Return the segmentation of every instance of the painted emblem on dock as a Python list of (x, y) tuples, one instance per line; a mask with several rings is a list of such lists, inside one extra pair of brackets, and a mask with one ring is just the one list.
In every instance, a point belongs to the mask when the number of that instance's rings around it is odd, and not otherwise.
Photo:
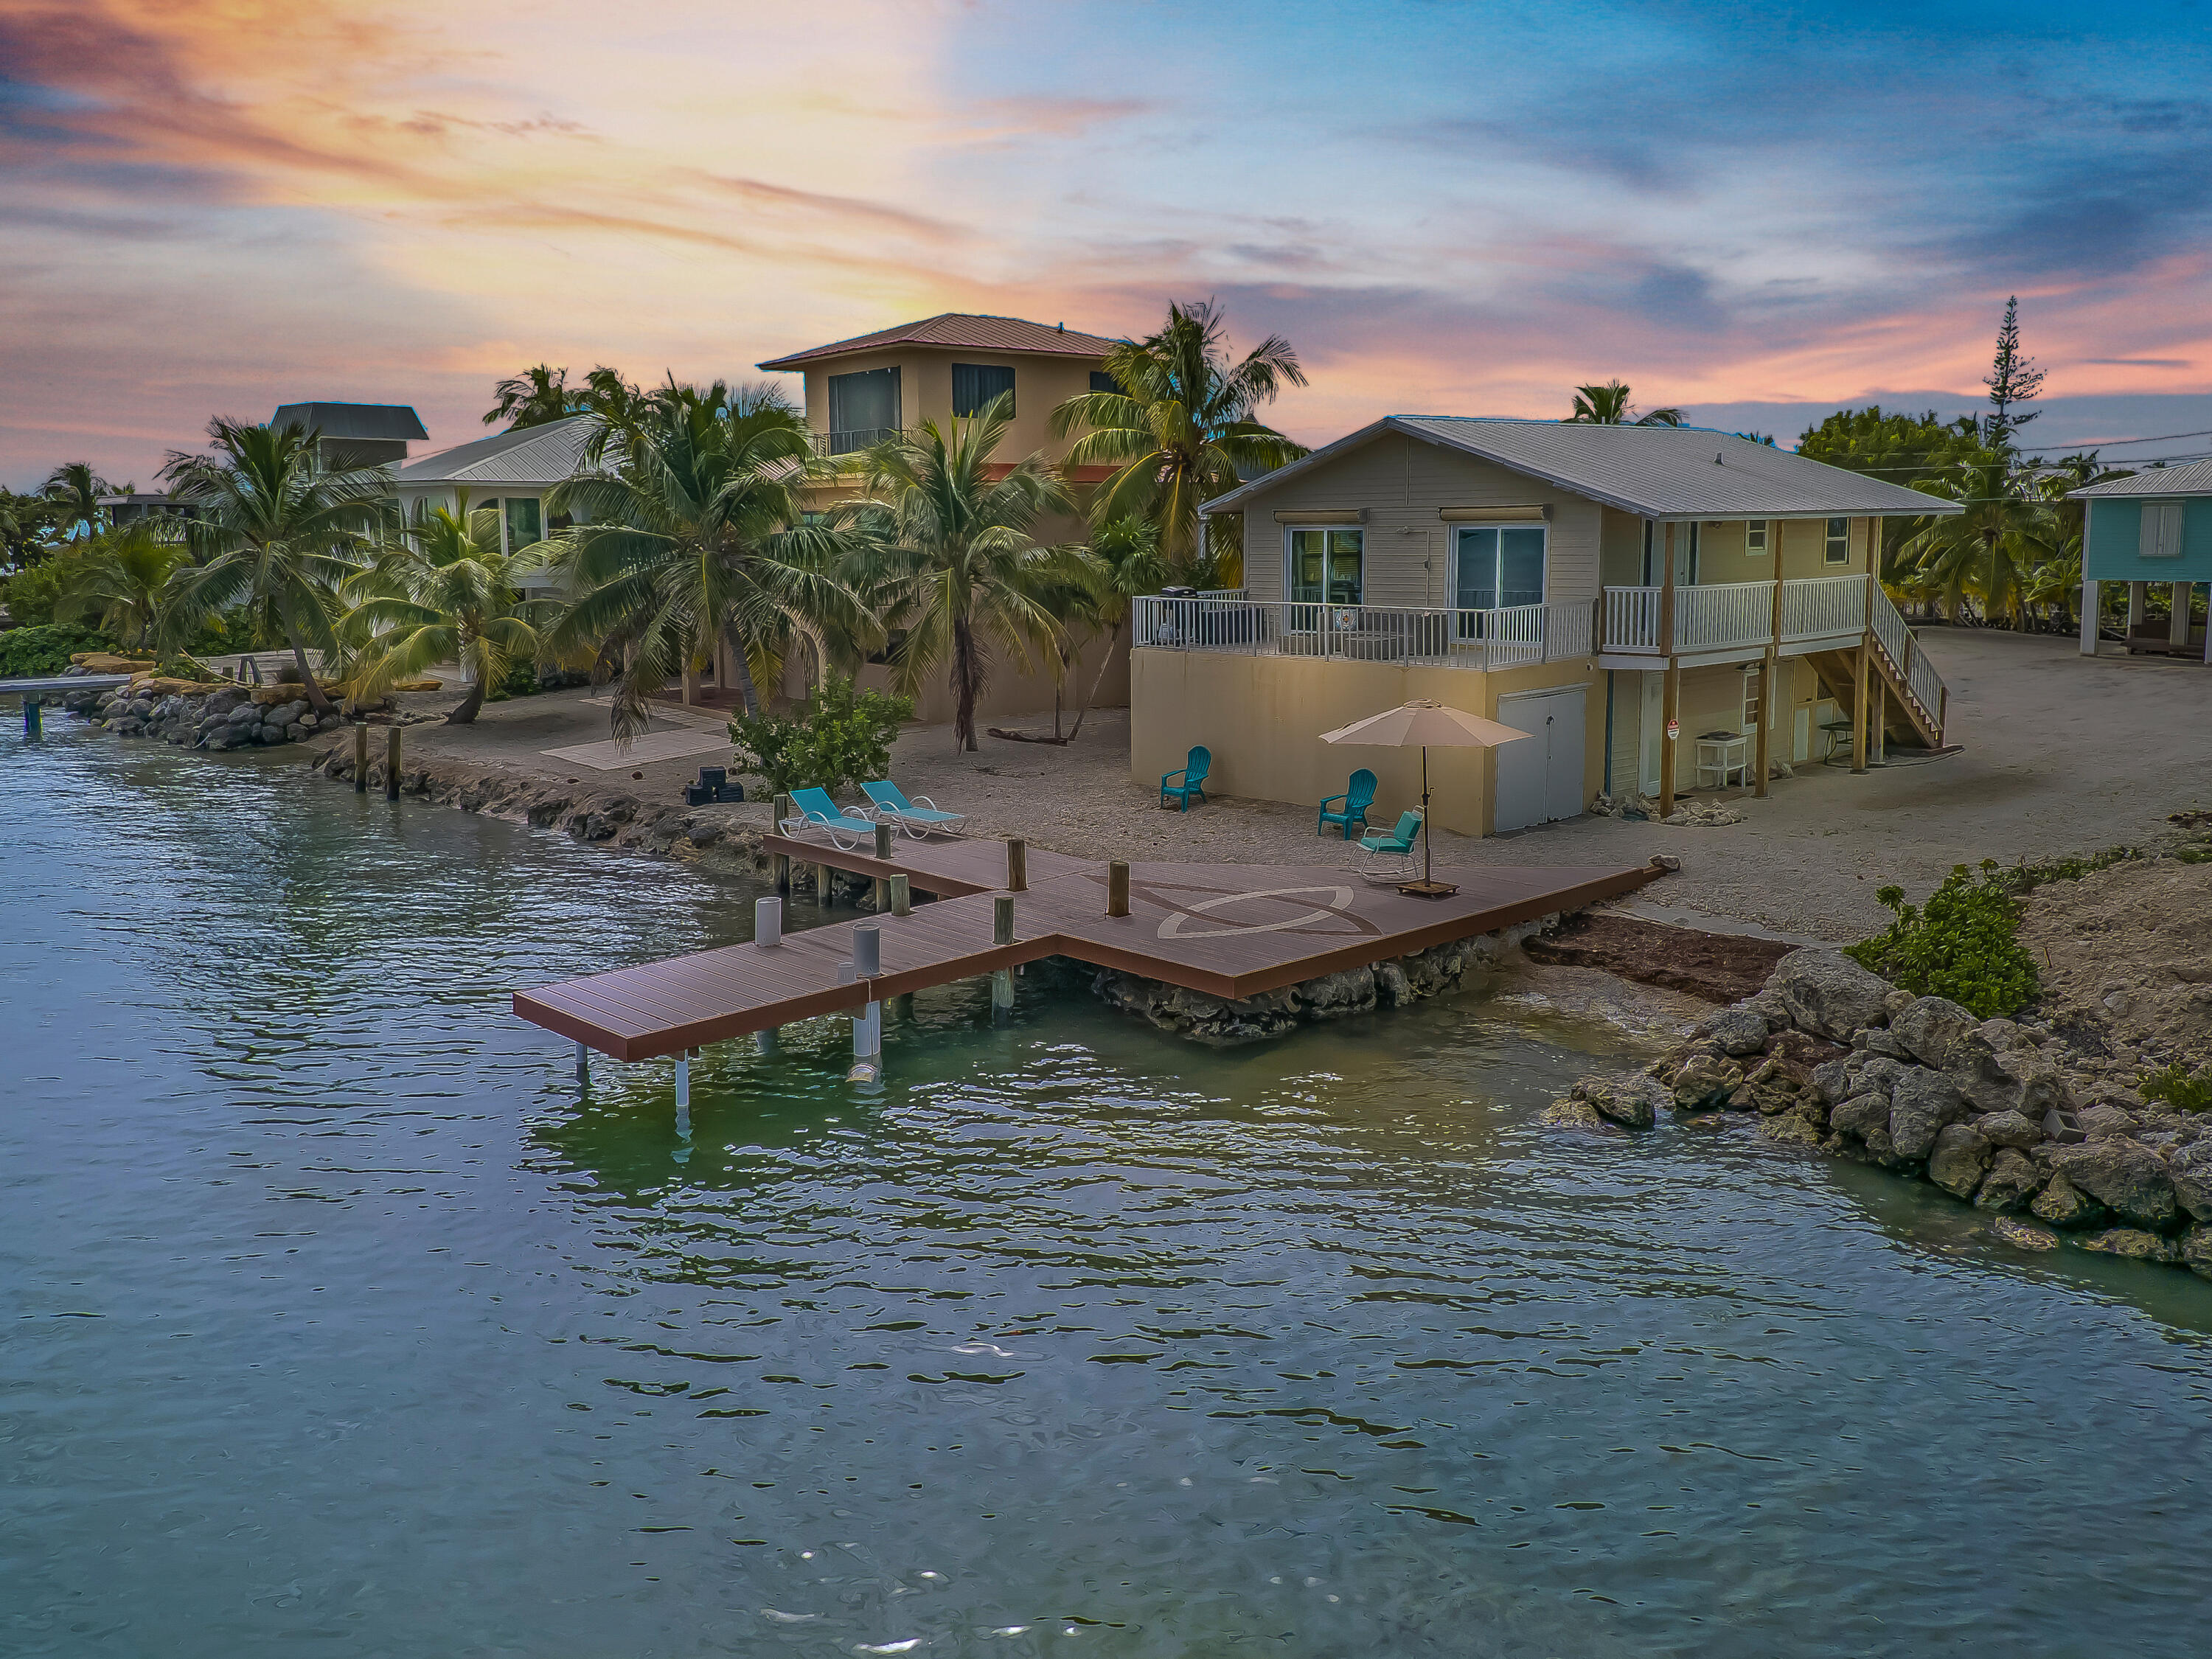
[[(1243, 933), (1301, 931), (1331, 921), (1349, 924), (1348, 931), (1361, 933), (1371, 931), (1365, 921), (1350, 911), (1355, 893), (1348, 885), (1298, 887), (1227, 893), (1189, 903), (1170, 914), (1158, 925), (1158, 936), (1162, 939), (1199, 939), (1228, 937)], [(1325, 901), (1274, 920), (1244, 921), (1215, 914), (1227, 908), (1267, 900), (1287, 901), (1310, 898)], [(1225, 925), (1203, 928), (1188, 925), (1200, 918)]]

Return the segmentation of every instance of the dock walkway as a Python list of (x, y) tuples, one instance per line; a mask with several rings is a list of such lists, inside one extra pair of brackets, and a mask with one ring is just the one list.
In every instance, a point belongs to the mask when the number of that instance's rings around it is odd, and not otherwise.
[[(1600, 902), (1656, 878), (1657, 866), (1488, 866), (1437, 872), (1460, 885), (1448, 899), (1415, 898), (1364, 880), (1344, 866), (1143, 862), (1130, 865), (1129, 915), (1108, 916), (1108, 864), (1030, 848), (1025, 889), (1015, 893), (1013, 943), (994, 943), (995, 901), (1007, 891), (1006, 842), (961, 837), (899, 842), (890, 861), (833, 847), (818, 833), (767, 837), (767, 852), (873, 878), (904, 875), (913, 888), (939, 896), (902, 917), (884, 913), (784, 936), (777, 945), (738, 944), (514, 994), (516, 1015), (622, 1061), (650, 1060), (829, 1013), (855, 1013), (891, 997), (1060, 955), (1231, 1000)], [(880, 928), (881, 974), (863, 981), (840, 977), (853, 958), (854, 927)]]

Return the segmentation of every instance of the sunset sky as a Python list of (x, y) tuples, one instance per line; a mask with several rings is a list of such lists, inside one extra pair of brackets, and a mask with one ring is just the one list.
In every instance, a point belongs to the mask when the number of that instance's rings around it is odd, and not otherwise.
[(1615, 375), (1707, 423), (1796, 434), (1808, 415), (1852, 402), (1971, 407), (2008, 292), (2050, 380), (2043, 444), (2212, 428), (2212, 29), (2195, 5), (1641, 5), (898, 3), (520, 0), (0, 0), (0, 482), (21, 488), (76, 458), (142, 484), (216, 412), (264, 420), (279, 401), (319, 398), (414, 404), (439, 446), (478, 435), (492, 381), (532, 362), (617, 365), (635, 378), (754, 378), (757, 360), (947, 309), (1011, 313), (1114, 335), (1151, 326), (1170, 298), (1220, 297), (1240, 344), (1279, 331), (1301, 351), (1314, 384), (1276, 406), (1277, 422), (1316, 442), (1386, 411), (1560, 415), (1571, 383)]

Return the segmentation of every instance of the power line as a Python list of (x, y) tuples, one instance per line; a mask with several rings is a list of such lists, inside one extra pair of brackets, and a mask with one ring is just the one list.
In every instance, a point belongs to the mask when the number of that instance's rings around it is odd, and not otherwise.
[(2181, 440), (2192, 437), (2212, 436), (2212, 429), (2134, 439), (2086, 441), (2054, 446), (2056, 449), (2098, 449)]

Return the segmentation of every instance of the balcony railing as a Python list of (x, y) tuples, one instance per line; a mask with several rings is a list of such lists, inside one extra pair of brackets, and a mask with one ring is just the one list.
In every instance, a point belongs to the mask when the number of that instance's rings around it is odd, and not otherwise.
[[(1674, 649), (1679, 655), (1765, 645), (1773, 634), (1774, 582), (1677, 586), (1674, 591)], [(1859, 634), (1865, 626), (1866, 578), (1862, 574), (1787, 580), (1782, 586), (1781, 644)], [(1664, 655), (1662, 588), (1607, 587), (1603, 596), (1604, 650), (1607, 654)]]
[(811, 434), (817, 455), (832, 457), (857, 454), (880, 442), (900, 435), (900, 428), (877, 428), (845, 430), (815, 430)]
[(1139, 647), (1343, 659), (1393, 665), (1445, 666), (1484, 671), (1587, 656), (1591, 651), (1592, 611), (1588, 605), (1532, 605), (1482, 611), (1323, 605), (1311, 602), (1268, 603), (1206, 595), (1194, 598), (1142, 597), (1133, 601), (1133, 643)]

